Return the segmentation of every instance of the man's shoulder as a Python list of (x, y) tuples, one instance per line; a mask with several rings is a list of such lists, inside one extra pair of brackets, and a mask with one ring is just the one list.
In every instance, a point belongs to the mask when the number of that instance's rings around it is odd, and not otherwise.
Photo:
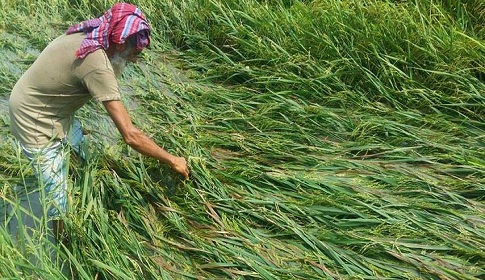
[(73, 33), (73, 34), (66, 35), (68, 34), (62, 34), (58, 36), (50, 43), (48, 47), (50, 46), (53, 47), (57, 47), (61, 46), (67, 49), (68, 48), (75, 48), (77, 49), (80, 45), (85, 36), (85, 34), (81, 33)]
[(80, 73), (80, 76), (84, 76), (89, 73), (93, 72), (106, 71), (113, 71), (111, 64), (108, 57), (103, 49), (99, 49), (90, 53), (84, 58), (80, 59), (76, 59), (74, 65), (76, 68), (78, 73)]

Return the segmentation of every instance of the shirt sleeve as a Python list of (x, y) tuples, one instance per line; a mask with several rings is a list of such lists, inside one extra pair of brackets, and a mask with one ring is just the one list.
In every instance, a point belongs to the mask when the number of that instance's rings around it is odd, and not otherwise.
[(112, 66), (104, 50), (100, 49), (89, 54), (83, 59), (78, 59), (74, 64), (74, 74), (81, 82), (89, 92), (93, 99), (98, 102), (117, 100), (121, 100), (121, 96), (118, 83), (115, 76)]
[(108, 69), (98, 69), (87, 74), (82, 80), (92, 97), (96, 102), (110, 101), (117, 100), (121, 100), (121, 96), (118, 83), (114, 74), (112, 70)]

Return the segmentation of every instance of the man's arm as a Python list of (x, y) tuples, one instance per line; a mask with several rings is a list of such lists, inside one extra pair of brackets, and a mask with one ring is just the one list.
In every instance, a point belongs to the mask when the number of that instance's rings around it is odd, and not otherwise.
[(140, 130), (133, 125), (129, 115), (122, 102), (120, 101), (104, 101), (103, 104), (122, 136), (125, 142), (134, 149), (144, 155), (149, 156), (169, 165), (175, 171), (181, 174), (187, 179), (189, 175), (189, 172), (186, 161), (183, 157), (179, 157), (172, 155), (156, 144), (153, 140)]

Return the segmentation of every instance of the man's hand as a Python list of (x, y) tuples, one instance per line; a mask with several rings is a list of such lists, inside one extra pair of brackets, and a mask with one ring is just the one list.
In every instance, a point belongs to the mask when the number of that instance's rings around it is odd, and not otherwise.
[(189, 177), (189, 172), (187, 164), (185, 158), (181, 157), (174, 157), (174, 158), (171, 164), (171, 168), (175, 171), (179, 173), (185, 177), (185, 179), (188, 179)]

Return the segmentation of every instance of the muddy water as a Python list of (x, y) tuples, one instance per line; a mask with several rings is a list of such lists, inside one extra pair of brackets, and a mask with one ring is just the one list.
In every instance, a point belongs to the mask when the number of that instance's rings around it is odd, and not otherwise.
[(9, 117), (8, 116), (8, 100), (11, 89), (17, 80), (27, 68), (30, 63), (37, 57), (40, 52), (37, 50), (31, 47), (27, 40), (17, 36), (4, 32), (0, 32), (0, 140), (4, 141), (8, 134)]

